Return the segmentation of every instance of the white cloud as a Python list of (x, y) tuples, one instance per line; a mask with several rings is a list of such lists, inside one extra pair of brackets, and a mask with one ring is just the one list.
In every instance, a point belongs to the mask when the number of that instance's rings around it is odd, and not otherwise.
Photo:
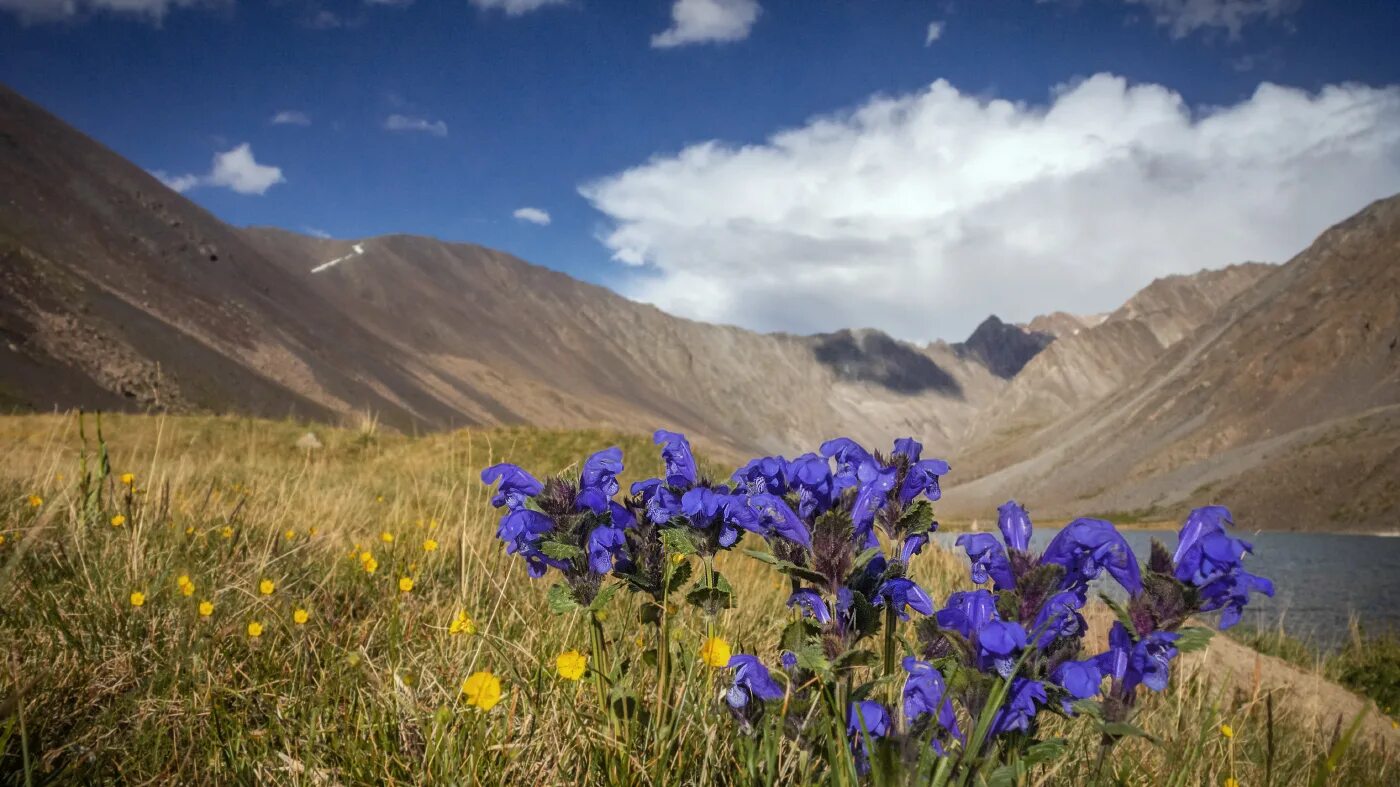
[(332, 237), (330, 233), (322, 229), (309, 226), (303, 226), (303, 232), (308, 235), (321, 239), (329, 239)]
[(546, 211), (538, 208), (530, 207), (522, 207), (513, 212), (513, 217), (519, 220), (542, 226), (550, 224), (551, 220), (550, 214)]
[(925, 45), (926, 47), (930, 46), (941, 38), (946, 24), (942, 21), (933, 21), (929, 23), (926, 34)]
[(221, 5), (232, 0), (0, 0), (0, 10), (16, 14), (24, 24), (60, 21), (97, 12), (121, 13), (147, 17), (151, 22), (159, 23), (171, 8), (199, 5)]
[(192, 174), (176, 175), (171, 175), (161, 170), (155, 170), (150, 173), (161, 181), (165, 186), (177, 192), (182, 193), (189, 190), (199, 184), (200, 180), (198, 176)]
[(182, 193), (198, 186), (211, 186), (228, 188), (240, 194), (262, 195), (274, 185), (285, 182), (282, 171), (279, 167), (260, 164), (255, 160), (249, 144), (245, 143), (224, 152), (215, 154), (210, 173), (202, 176), (187, 174), (173, 176), (158, 170), (152, 173), (168, 187)]
[(1048, 105), (1034, 106), (964, 94), (942, 80), (915, 94), (873, 98), (854, 111), (815, 118), (803, 127), (777, 132), (764, 143), (737, 147), (713, 141), (697, 144), (581, 187), (582, 194), (614, 223), (602, 240), (620, 262), (646, 266), (623, 277), (626, 294), (685, 316), (767, 330), (815, 331), (870, 325), (909, 339), (960, 338), (990, 312), (1017, 321), (1054, 308), (1089, 314), (1113, 308), (1155, 276), (1248, 260), (1284, 260), (1305, 247), (1319, 231), (1377, 198), (1400, 190), (1400, 87), (1329, 86), (1314, 94), (1266, 83), (1236, 105), (1195, 112), (1168, 88), (1102, 74), (1055, 90)]
[(470, 4), (477, 8), (484, 10), (502, 10), (507, 16), (517, 16), (549, 6), (565, 4), (569, 0), (469, 0)]
[(308, 126), (312, 123), (309, 115), (305, 112), (293, 110), (285, 110), (277, 112), (271, 119), (270, 122), (275, 125), (287, 125)]
[[(1263, 20), (1276, 21), (1290, 16), (1300, 8), (1302, 0), (1114, 0), (1130, 6), (1142, 8), (1158, 26), (1169, 28), (1172, 38), (1182, 38), (1198, 31), (1225, 30), (1232, 39), (1237, 38), (1248, 24)], [(1036, 0), (1041, 3), (1054, 2), (1071, 5), (1078, 5), (1083, 0)]]
[(737, 41), (747, 37), (761, 10), (757, 0), (675, 0), (672, 10), (673, 25), (663, 32), (653, 35), (650, 46), (657, 48), (667, 48), (696, 43)]
[(444, 121), (430, 121), (424, 118), (407, 116), (398, 114), (392, 114), (385, 120), (384, 129), (396, 131), (425, 132), (438, 137), (447, 137), (448, 129)]

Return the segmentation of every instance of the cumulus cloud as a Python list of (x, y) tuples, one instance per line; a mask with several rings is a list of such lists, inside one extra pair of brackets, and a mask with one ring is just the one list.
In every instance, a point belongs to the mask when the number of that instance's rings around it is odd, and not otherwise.
[(274, 185), (285, 182), (282, 171), (279, 167), (260, 164), (255, 160), (250, 145), (245, 143), (224, 152), (216, 153), (209, 173), (205, 175), (186, 174), (173, 176), (159, 170), (152, 173), (168, 187), (182, 193), (198, 186), (211, 186), (228, 188), (240, 194), (261, 195)]
[(761, 10), (757, 0), (675, 0), (672, 10), (672, 27), (651, 37), (651, 46), (657, 48), (667, 48), (697, 43), (714, 42), (720, 43), (741, 40), (747, 37)]
[(1156, 84), (1129, 85), (1122, 77), (1102, 74), (1055, 89), (1046, 105), (1029, 105), (964, 93), (942, 80), (915, 94), (873, 98), (853, 111), (821, 117), (747, 147), (706, 141), (583, 186), (580, 192), (613, 223), (601, 238), (617, 260), (633, 266), (621, 286), (628, 295), (685, 316), (767, 330), (809, 332), (872, 325), (907, 339), (960, 338), (990, 312), (1015, 321), (1058, 308), (1087, 314), (1112, 309), (1154, 277), (1246, 260), (1284, 260), (1305, 247), (1318, 232), (1375, 199), (1400, 190), (1400, 87), (1328, 86), (1315, 94), (1265, 83), (1236, 105), (1192, 111), (1179, 94)]
[(285, 125), (308, 126), (312, 123), (309, 116), (306, 112), (293, 110), (285, 110), (277, 112), (271, 119), (270, 122), (275, 125)]
[(24, 24), (60, 21), (97, 12), (113, 12), (145, 17), (158, 24), (171, 8), (199, 5), (216, 5), (225, 4), (226, 0), (0, 0), (0, 11), (15, 13)]
[(538, 208), (530, 207), (521, 207), (513, 212), (514, 218), (526, 222), (542, 226), (550, 224), (551, 220), (550, 214), (546, 211)]
[(569, 0), (469, 0), (470, 4), (477, 8), (484, 10), (502, 10), (507, 16), (517, 16), (549, 6), (565, 4)]
[(925, 43), (926, 47), (930, 46), (941, 38), (945, 27), (945, 23), (941, 21), (933, 21), (929, 23), (926, 34)]
[(408, 116), (397, 114), (392, 114), (384, 121), (384, 128), (393, 131), (422, 132), (441, 137), (446, 137), (448, 133), (448, 127), (444, 121), (430, 121), (424, 118)]

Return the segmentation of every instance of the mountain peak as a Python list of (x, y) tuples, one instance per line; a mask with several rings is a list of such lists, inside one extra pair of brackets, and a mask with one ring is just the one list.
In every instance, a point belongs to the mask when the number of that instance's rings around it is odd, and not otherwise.
[(1013, 377), (1036, 355), (1056, 339), (1052, 334), (1033, 331), (1002, 321), (997, 315), (989, 315), (964, 342), (953, 345), (955, 352), (961, 357), (975, 359), (995, 375), (1004, 379)]

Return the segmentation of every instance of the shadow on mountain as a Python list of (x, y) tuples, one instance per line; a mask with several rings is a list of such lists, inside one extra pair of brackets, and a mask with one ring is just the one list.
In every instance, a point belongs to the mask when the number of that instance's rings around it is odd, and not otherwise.
[(814, 355), (818, 361), (831, 368), (841, 379), (874, 383), (901, 394), (916, 394), (931, 391), (961, 398), (963, 391), (956, 379), (930, 358), (912, 347), (879, 332), (861, 332), (843, 331), (815, 337)]

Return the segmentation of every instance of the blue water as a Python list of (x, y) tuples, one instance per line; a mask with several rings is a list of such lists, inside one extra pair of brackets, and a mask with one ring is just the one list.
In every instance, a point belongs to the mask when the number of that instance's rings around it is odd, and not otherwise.
[[(1268, 532), (1254, 534), (1238, 533), (1234, 534), (1254, 544), (1254, 553), (1246, 559), (1247, 570), (1273, 580), (1277, 592), (1273, 599), (1258, 594), (1246, 609), (1242, 623), (1262, 628), (1276, 627), (1281, 621), (1288, 634), (1308, 639), (1323, 647), (1336, 646), (1347, 637), (1350, 616), (1355, 615), (1367, 633), (1400, 632), (1400, 538), (1357, 535)], [(1148, 557), (1152, 537), (1161, 541), (1172, 551), (1176, 545), (1175, 531), (1124, 530), (1124, 535), (1143, 563)], [(1042, 550), (1059, 530), (1037, 527), (1031, 543), (1034, 550)], [(956, 533), (937, 534), (940, 542), (951, 549)]]

